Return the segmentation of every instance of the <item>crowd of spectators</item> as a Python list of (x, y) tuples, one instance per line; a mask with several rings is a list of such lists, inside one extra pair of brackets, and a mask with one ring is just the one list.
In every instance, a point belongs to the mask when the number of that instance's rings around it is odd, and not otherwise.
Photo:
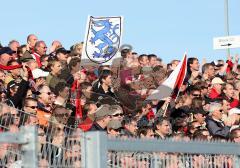
[[(59, 41), (53, 41), (49, 47), (33, 33), (26, 38), (26, 44), (21, 45), (18, 41), (12, 39), (6, 47), (0, 46), (0, 132), (17, 132), (21, 126), (34, 125), (38, 126), (38, 136), (41, 144), (49, 141), (57, 146), (70, 140), (65, 140), (66, 135), (77, 136), (78, 131), (104, 131), (110, 136), (121, 137), (152, 138), (165, 139), (170, 137), (177, 140), (214, 140), (240, 142), (240, 105), (239, 101), (240, 91), (240, 70), (239, 59), (237, 55), (233, 58), (229, 56), (223, 59), (208, 62), (204, 61), (200, 64), (197, 57), (189, 57), (187, 61), (187, 73), (177, 99), (173, 100), (170, 96), (160, 100), (145, 100), (171, 73), (181, 61), (174, 59), (166, 65), (156, 54), (139, 54), (128, 48), (122, 48), (119, 64), (107, 65), (88, 64), (88, 65), (81, 64), (81, 56), (83, 43), (78, 43), (72, 46), (69, 50), (65, 49)], [(42, 160), (43, 164), (47, 160)], [(1, 154), (0, 158), (5, 156)]]

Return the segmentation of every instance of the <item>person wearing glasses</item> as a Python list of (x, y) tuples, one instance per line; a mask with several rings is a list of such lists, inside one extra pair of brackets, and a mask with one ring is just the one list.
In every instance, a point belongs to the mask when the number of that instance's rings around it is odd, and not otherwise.
[(33, 98), (27, 98), (24, 100), (23, 107), (24, 112), (30, 113), (36, 115), (37, 113), (37, 106), (38, 108), (37, 104), (37, 100)]
[(24, 111), (19, 111), (18, 116), (19, 114), (20, 120), (20, 125), (19, 123), (20, 127), (22, 125), (34, 125), (38, 124), (38, 120), (39, 121), (36, 115), (37, 115), (37, 100), (33, 98), (26, 98), (23, 103), (23, 107), (22, 110)]
[(49, 120), (51, 116), (52, 106), (52, 93), (49, 87), (45, 85), (44, 85), (39, 88), (39, 95), (37, 95), (37, 109), (38, 107), (37, 112), (37, 116), (39, 119), (39, 124), (43, 126), (48, 126), (48, 120)]
[(230, 129), (233, 124), (231, 120), (225, 120), (225, 122), (222, 121), (223, 111), (222, 104), (218, 103), (211, 103), (210, 106), (209, 111), (209, 115), (206, 119), (206, 126), (209, 131), (209, 132), (213, 137), (214, 138), (218, 138), (227, 139), (229, 138), (230, 130)]
[(201, 97), (201, 92), (200, 88), (199, 88), (195, 86), (194, 86), (190, 92), (190, 96), (192, 99), (196, 97)]
[(106, 104), (103, 105), (98, 108), (94, 114), (88, 116), (93, 120), (93, 122), (92, 127), (87, 131), (106, 131), (108, 123), (112, 120), (112, 116), (115, 112), (116, 111), (112, 110), (110, 105)]
[(37, 94), (38, 105), (38, 109), (40, 109), (47, 112), (51, 111), (51, 95), (52, 93), (49, 87), (45, 85), (41, 86), (40, 86), (38, 90), (39, 92), (38, 96)]

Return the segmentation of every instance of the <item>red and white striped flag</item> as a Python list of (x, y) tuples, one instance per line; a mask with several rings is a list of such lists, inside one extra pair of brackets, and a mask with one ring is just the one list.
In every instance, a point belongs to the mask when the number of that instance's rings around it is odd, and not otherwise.
[(160, 100), (164, 99), (168, 97), (172, 97), (172, 99), (176, 99), (179, 93), (180, 88), (182, 85), (186, 75), (187, 69), (187, 56), (185, 52), (183, 59), (182, 60), (175, 69), (165, 81), (154, 91), (152, 93), (147, 99), (148, 100)]

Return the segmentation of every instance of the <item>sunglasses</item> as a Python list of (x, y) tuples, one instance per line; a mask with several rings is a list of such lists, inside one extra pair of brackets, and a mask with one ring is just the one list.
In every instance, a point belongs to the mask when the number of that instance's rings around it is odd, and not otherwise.
[(33, 109), (37, 109), (37, 106), (25, 106), (30, 108)]
[(0, 94), (4, 94), (2, 93), (6, 94), (8, 92), (4, 91), (0, 91)]
[(198, 127), (194, 127), (194, 129), (200, 129), (202, 127), (200, 126), (196, 126)]
[(124, 115), (121, 113), (117, 114), (111, 116), (115, 117), (120, 117)]
[(193, 94), (194, 97), (200, 97), (200, 94)]

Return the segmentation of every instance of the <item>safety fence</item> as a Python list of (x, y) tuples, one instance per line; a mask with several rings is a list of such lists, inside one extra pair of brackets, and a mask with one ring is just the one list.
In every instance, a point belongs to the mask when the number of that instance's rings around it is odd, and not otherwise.
[(240, 145), (236, 143), (226, 142), (217, 142), (195, 141), (176, 141), (172, 140), (142, 139), (116, 138), (110, 138), (103, 132), (87, 132), (82, 136), (82, 163), (83, 167), (91, 167), (98, 168), (103, 167), (120, 168), (240, 168)]
[(20, 167), (29, 168), (37, 168), (38, 159), (37, 156), (37, 132), (35, 127), (31, 126), (29, 127), (21, 127), (20, 131), (16, 133), (7, 132), (1, 133), (0, 134), (0, 167), (5, 168), (16, 168)]
[[(116, 138), (109, 137), (103, 132), (89, 132), (83, 133), (80, 129), (68, 126), (70, 124), (62, 124), (56, 121), (53, 116), (47, 116), (29, 113), (12, 108), (7, 109), (3, 109), (0, 114), (0, 126), (1, 130), (0, 137), (0, 142), (6, 142), (0, 145), (0, 167), (41, 167), (47, 168), (49, 167), (74, 168), (84, 167), (88, 168), (109, 167), (118, 168), (122, 167), (131, 168), (136, 167), (145, 168), (176, 168), (181, 167), (192, 168), (240, 168), (240, 145), (235, 143), (227, 142), (184, 141), (145, 139)], [(35, 150), (33, 142), (29, 148), (30, 141), (27, 137), (31, 137), (29, 133), (22, 131), (23, 126), (27, 132), (31, 126), (36, 126), (35, 142)], [(36, 151), (36, 155), (28, 153), (29, 149), (32, 152)], [(9, 138), (3, 138), (7, 133)], [(13, 136), (14, 133), (18, 136)]]
[[(0, 128), (1, 132), (0, 135), (3, 133), (19, 133), (21, 127), (25, 127), (34, 126), (37, 128), (36, 137), (38, 141), (36, 148), (37, 152), (37, 162), (38, 167), (42, 167), (46, 168), (51, 167), (81, 167), (81, 161), (80, 134), (80, 130), (76, 128), (70, 127), (66, 124), (59, 123), (56, 118), (54, 118), (52, 114), (44, 113), (38, 114), (28, 113), (14, 108), (3, 105), (5, 109), (4, 108), (0, 114)], [(0, 150), (0, 167), (9, 167), (10, 163), (22, 164), (22, 158), (21, 145), (15, 144), (10, 144), (6, 142), (5, 144), (1, 145)], [(66, 115), (62, 114), (61, 119)]]

